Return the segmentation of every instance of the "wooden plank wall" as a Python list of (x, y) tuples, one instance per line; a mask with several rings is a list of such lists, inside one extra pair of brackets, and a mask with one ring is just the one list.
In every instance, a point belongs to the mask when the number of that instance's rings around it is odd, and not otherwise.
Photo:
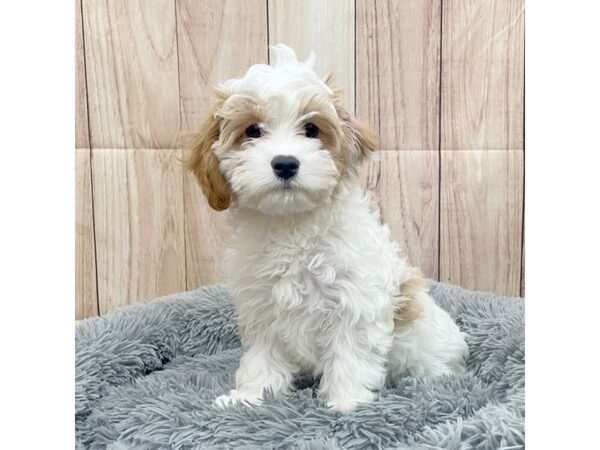
[(339, 84), (345, 85), (345, 105), (373, 127), (380, 135), (379, 161), (365, 166), (362, 179), (394, 236), (405, 249), (412, 263), (421, 267), (427, 276), (467, 287), (511, 295), (523, 294), (522, 247), (524, 170), (523, 125), (524, 71), (524, 0), (304, 0), (125, 0), (76, 0), (76, 262), (76, 318), (104, 313), (119, 306), (220, 281), (220, 259), (229, 234), (219, 213), (209, 210), (194, 179), (182, 167), (185, 156), (180, 137), (198, 127), (207, 111), (210, 85), (241, 74), (250, 64), (269, 61), (268, 44), (282, 42), (295, 48), (300, 58), (306, 58), (311, 50), (317, 51), (317, 70), (323, 75), (332, 70)]

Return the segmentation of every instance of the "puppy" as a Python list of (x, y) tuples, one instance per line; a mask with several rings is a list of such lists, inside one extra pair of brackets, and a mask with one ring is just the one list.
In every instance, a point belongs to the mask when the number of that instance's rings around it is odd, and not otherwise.
[(216, 88), (216, 101), (211, 114), (192, 144), (193, 155), (189, 163), (211, 207), (219, 211), (226, 210), (233, 236), (225, 257), (224, 267), (237, 310), (244, 353), (236, 374), (236, 389), (216, 400), (222, 407), (238, 401), (260, 404), (265, 388), (280, 396), (289, 391), (295, 374), (308, 374), (321, 378), (319, 393), (331, 408), (344, 411), (373, 400), (386, 379), (402, 375), (434, 376), (463, 371), (469, 348), (454, 321), (430, 299), (423, 276), (401, 256), (397, 245), (391, 241), (388, 227), (380, 224), (358, 182), (358, 168), (375, 151), (375, 135), (355, 120), (339, 102), (339, 90), (332, 86), (332, 77), (323, 80), (313, 71), (314, 53), (305, 64), (298, 61), (293, 50), (283, 45), (272, 46), (273, 64), (254, 64), (241, 78), (229, 80)]

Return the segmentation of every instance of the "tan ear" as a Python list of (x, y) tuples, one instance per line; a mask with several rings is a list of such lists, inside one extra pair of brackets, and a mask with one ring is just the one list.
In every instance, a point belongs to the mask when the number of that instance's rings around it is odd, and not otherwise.
[(190, 144), (192, 155), (190, 159), (187, 163), (188, 169), (192, 171), (196, 177), (210, 206), (217, 211), (223, 211), (229, 207), (231, 199), (231, 193), (228, 185), (220, 170), (218, 158), (213, 152), (212, 145), (219, 139), (220, 129), (220, 123), (213, 112), (203, 125), (199, 133), (196, 134)]
[(338, 115), (342, 121), (345, 135), (348, 142), (352, 146), (357, 150), (358, 156), (361, 161), (366, 158), (375, 150), (378, 141), (376, 133), (367, 126), (362, 123), (357, 121), (347, 110), (339, 105), (335, 105)]
[(361, 122), (357, 122), (355, 119), (354, 125), (356, 132), (356, 140), (357, 146), (363, 158), (367, 158), (376, 148), (378, 141), (377, 134), (369, 127)]

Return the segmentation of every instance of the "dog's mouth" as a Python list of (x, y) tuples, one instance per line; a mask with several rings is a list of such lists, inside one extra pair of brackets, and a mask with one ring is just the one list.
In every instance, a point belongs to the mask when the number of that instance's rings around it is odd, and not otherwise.
[(300, 191), (301, 189), (297, 182), (296, 182), (292, 179), (288, 180), (282, 180), (277, 188), (278, 191), (285, 191), (287, 192)]
[(286, 180), (270, 186), (268, 190), (263, 191), (262, 195), (256, 198), (257, 203), (256, 205), (257, 209), (265, 213), (274, 214), (284, 214), (305, 212), (317, 208), (323, 200), (324, 194), (320, 191), (313, 191), (294, 180)]

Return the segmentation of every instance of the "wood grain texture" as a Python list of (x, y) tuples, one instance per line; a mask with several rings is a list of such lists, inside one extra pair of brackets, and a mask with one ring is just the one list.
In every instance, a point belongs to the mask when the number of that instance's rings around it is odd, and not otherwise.
[(443, 2), (442, 83), (442, 150), (471, 149), (523, 149), (524, 83), (524, 0), (454, 0)]
[(188, 289), (193, 289), (202, 285), (219, 283), (223, 281), (222, 266), (223, 255), (230, 235), (230, 231), (225, 223), (222, 212), (217, 212), (210, 208), (195, 178), (191, 172), (185, 172), (184, 178), (185, 212), (186, 250), (186, 277)]
[(379, 151), (379, 162), (370, 163), (364, 167), (361, 175), (363, 184), (377, 205), (382, 222), (388, 225), (393, 239), (399, 244), (413, 266), (419, 267), (427, 277), (438, 279), (439, 179), (439, 152), (436, 150), (418, 151)]
[(90, 150), (86, 148), (75, 150), (75, 221), (75, 270), (75, 319), (81, 319), (92, 316), (98, 315), (98, 310), (96, 280), (96, 260), (94, 238), (92, 193), (91, 184)]
[(181, 156), (181, 150), (135, 149), (104, 149), (93, 151), (93, 175), (100, 313), (140, 300), (185, 290), (184, 216)]
[[(181, 92), (181, 113), (183, 128), (188, 132), (196, 132), (207, 115), (211, 99), (210, 88), (219, 83), (242, 75), (250, 65), (267, 62), (267, 8), (265, 0), (227, 0), (219, 2), (187, 0), (180, 0), (177, 4), (178, 39)], [(184, 173), (186, 263), (187, 271), (186, 276), (188, 289), (222, 281), (220, 268), (224, 249), (229, 235), (221, 214), (210, 209), (192, 173)]]
[(441, 170), (441, 240), (440, 244), (441, 280), (469, 288), (494, 292), (503, 295), (520, 295), (523, 200), (523, 151), (496, 150), (471, 151), (442, 151)]
[(396, 150), (430, 150), (439, 147), (439, 77), (441, 10), (441, 0), (405, 0), (401, 1), (385, 0), (358, 0), (356, 7), (356, 70), (357, 116), (367, 121), (379, 133), (381, 149)]
[(521, 256), (521, 270), (520, 277), (521, 275), (520, 286), (520, 296), (525, 299), (525, 252), (526, 248), (525, 241), (525, 224), (526, 220), (525, 217), (526, 213), (525, 204), (525, 187), (526, 183), (525, 178), (525, 166), (526, 164), (525, 151), (523, 151), (523, 209), (522, 228), (521, 232), (522, 240), (521, 245), (522, 249)]
[(173, 0), (155, 0), (148, 2), (141, 0), (122, 1), (118, 0), (83, 0), (83, 7), (91, 141), (92, 148), (175, 148), (179, 127), (179, 104), (175, 7)]
[(267, 62), (267, 12), (265, 0), (225, 0), (216, 2), (207, 0), (178, 0), (177, 5), (177, 17), (182, 130), (187, 131), (196, 131), (204, 119), (211, 99), (210, 89), (217, 84), (242, 75), (248, 67), (254, 64)]
[(137, 300), (222, 281), (220, 262), (230, 234), (220, 214), (209, 208), (193, 176), (183, 170), (182, 134), (197, 131), (209, 107), (211, 85), (239, 76), (253, 63), (269, 61), (267, 44), (284, 43), (294, 48), (302, 61), (313, 49), (317, 55), (316, 71), (323, 76), (332, 70), (346, 91), (342, 101), (380, 134), (381, 161), (367, 166), (361, 176), (391, 233), (408, 255), (410, 263), (421, 268), (427, 276), (474, 288), (514, 295), (524, 292), (524, 253), (522, 249), (523, 176), (524, 0), (218, 0), (77, 0), (76, 5), (76, 318), (91, 316)]
[(89, 148), (88, 116), (87, 113), (87, 99), (85, 73), (82, 20), (81, 15), (81, 0), (75, 0), (75, 16), (76, 20), (75, 27), (75, 42), (76, 46), (75, 51), (75, 110), (75, 144), (76, 148)]
[[(522, 244), (523, 248), (522, 255), (521, 268), (521, 272), (520, 293), (520, 296), (524, 298), (525, 296), (525, 244), (523, 240)], [(525, 236), (524, 231), (522, 234), (523, 238)]]
[(315, 69), (323, 78), (329, 71), (334, 73), (338, 85), (345, 87), (345, 91), (341, 101), (350, 111), (355, 112), (355, 84), (354, 80), (355, 62), (354, 58), (355, 46), (355, 9), (354, 0), (307, 0), (299, 1), (277, 0), (268, 0), (269, 14), (269, 44), (283, 43), (293, 48), (296, 52), (300, 60), (307, 60), (311, 50), (316, 52), (317, 58)]

